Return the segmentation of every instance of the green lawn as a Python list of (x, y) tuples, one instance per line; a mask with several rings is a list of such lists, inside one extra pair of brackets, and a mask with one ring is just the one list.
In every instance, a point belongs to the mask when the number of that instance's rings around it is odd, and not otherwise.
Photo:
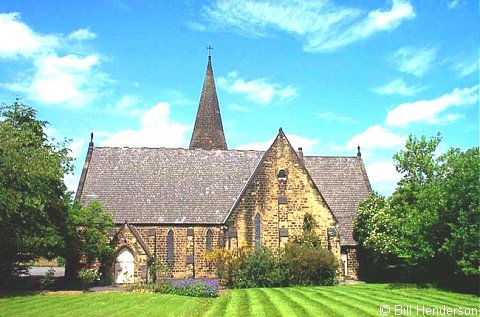
[[(426, 309), (436, 307), (467, 308), (476, 308), (480, 317), (480, 297), (442, 291), (436, 289), (408, 287), (399, 288), (381, 284), (363, 284), (331, 287), (307, 287), (264, 289), (251, 289), (233, 290), (221, 297), (214, 299), (204, 299), (170, 295), (163, 295), (143, 293), (84, 293), (64, 294), (52, 292), (43, 294), (1, 296), (0, 301), (0, 316), (137, 316), (210, 316), (214, 317), (229, 316), (380, 316), (380, 305), (388, 305), (391, 310), (390, 316), (394, 316), (395, 305), (412, 305), (412, 310), (402, 314), (399, 310), (397, 316), (417, 316), (417, 305)], [(420, 316), (428, 316), (428, 312), (425, 310)]]

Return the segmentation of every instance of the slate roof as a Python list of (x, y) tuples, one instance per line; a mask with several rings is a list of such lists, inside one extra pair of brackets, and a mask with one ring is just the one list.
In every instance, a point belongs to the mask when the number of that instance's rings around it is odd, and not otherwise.
[(211, 56), (209, 56), (199, 104), (189, 149), (203, 149), (208, 150), (213, 149), (226, 150), (227, 146), (223, 128), (219, 104), (215, 86), (214, 78), (211, 60)]
[(304, 163), (311, 176), (339, 222), (340, 240), (341, 245), (355, 245), (357, 244), (353, 237), (353, 226), (358, 205), (370, 194), (371, 188), (362, 159), (358, 156), (352, 157), (304, 156)]
[(83, 204), (95, 200), (101, 201), (105, 209), (113, 212), (114, 223), (139, 223), (218, 224), (222, 223), (263, 155), (263, 152), (251, 151), (194, 150), (161, 148), (126, 148), (98, 147), (93, 150), (81, 195)]
[[(82, 202), (86, 203), (95, 199), (101, 201), (105, 209), (112, 211), (115, 223), (128, 223), (191, 224), (222, 224), (260, 161), (264, 153), (260, 151), (222, 150), (196, 150), (161, 148), (130, 148), (96, 147), (92, 152), (82, 189), (79, 187)], [(358, 204), (366, 198), (371, 190), (361, 157), (342, 157), (304, 156), (304, 163), (311, 176), (339, 222), (341, 245), (356, 245), (353, 236), (353, 223)]]

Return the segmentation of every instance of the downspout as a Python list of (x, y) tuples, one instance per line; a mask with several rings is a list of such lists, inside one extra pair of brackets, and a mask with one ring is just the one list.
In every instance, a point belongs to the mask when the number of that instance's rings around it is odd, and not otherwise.
[(193, 279), (197, 278), (196, 277), (195, 268), (195, 259), (196, 261), (195, 256), (195, 231), (193, 228), (193, 238), (192, 236), (193, 241), (193, 245), (192, 249), (193, 253), (193, 259), (192, 263), (193, 261), (192, 269)]

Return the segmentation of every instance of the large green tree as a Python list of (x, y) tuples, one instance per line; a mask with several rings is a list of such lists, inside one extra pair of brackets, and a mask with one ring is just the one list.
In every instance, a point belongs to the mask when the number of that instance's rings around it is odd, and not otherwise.
[(480, 167), (479, 148), (474, 148), (463, 152), (457, 149), (452, 149), (440, 158), (442, 163), (440, 176), (438, 180), (441, 195), (436, 198), (437, 205), (441, 208), (439, 212), (439, 220), (438, 235), (442, 242), (440, 250), (441, 254), (453, 260), (455, 273), (470, 276), (480, 276)]
[(374, 193), (359, 207), (355, 229), (365, 265), (371, 277), (396, 279), (403, 278), (424, 282), (469, 281), (474, 285), (480, 275), (479, 264), (480, 223), (479, 192), (480, 171), (479, 148), (474, 148), (463, 152), (457, 149), (451, 149), (441, 156), (435, 154), (441, 139), (439, 135), (429, 139), (409, 136), (404, 150), (393, 155), (397, 170), (403, 175), (391, 197), (386, 198)]
[(72, 170), (72, 166), (65, 143), (55, 144), (48, 140), (44, 132), (47, 122), (36, 119), (36, 112), (33, 108), (23, 105), (17, 101), (13, 104), (1, 106), (0, 111), (0, 225), (0, 240), (2, 244), (0, 251), (0, 275), (3, 277), (11, 275), (16, 263), (29, 261), (41, 256), (49, 258), (59, 253), (64, 247), (61, 229), (66, 220), (66, 213), (70, 200), (63, 181), (64, 175)]
[(92, 263), (98, 261), (104, 265), (111, 263), (114, 250), (110, 243), (109, 234), (114, 225), (112, 215), (103, 209), (102, 205), (97, 201), (92, 201), (86, 206), (82, 206), (76, 202), (72, 204), (68, 211), (68, 220), (66, 224), (64, 233), (66, 246), (62, 254), (67, 260), (66, 272), (66, 276), (70, 278), (76, 278), (77, 272), (81, 265), (80, 262)]
[(45, 133), (47, 122), (38, 120), (34, 109), (17, 102), (11, 105), (5, 105), (0, 108), (0, 227), (0, 240), (3, 244), (0, 248), (0, 280), (4, 281), (15, 272), (15, 268), (20, 264), (34, 260), (40, 257), (51, 258), (62, 256), (68, 260), (70, 277), (76, 277), (76, 265), (81, 259), (90, 262), (97, 260), (107, 262), (113, 253), (109, 242), (108, 234), (113, 225), (111, 214), (105, 211), (97, 201), (83, 207), (72, 199), (72, 193), (68, 192), (63, 180), (65, 174), (72, 171), (71, 159), (68, 155), (67, 142), (54, 143), (48, 139)]

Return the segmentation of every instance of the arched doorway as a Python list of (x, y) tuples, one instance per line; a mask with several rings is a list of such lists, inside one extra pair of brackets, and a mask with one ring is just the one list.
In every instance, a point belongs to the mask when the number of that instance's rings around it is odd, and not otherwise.
[(134, 282), (134, 266), (135, 268), (134, 258), (133, 254), (127, 249), (123, 249), (117, 256), (115, 263), (115, 283), (119, 284), (132, 283)]

